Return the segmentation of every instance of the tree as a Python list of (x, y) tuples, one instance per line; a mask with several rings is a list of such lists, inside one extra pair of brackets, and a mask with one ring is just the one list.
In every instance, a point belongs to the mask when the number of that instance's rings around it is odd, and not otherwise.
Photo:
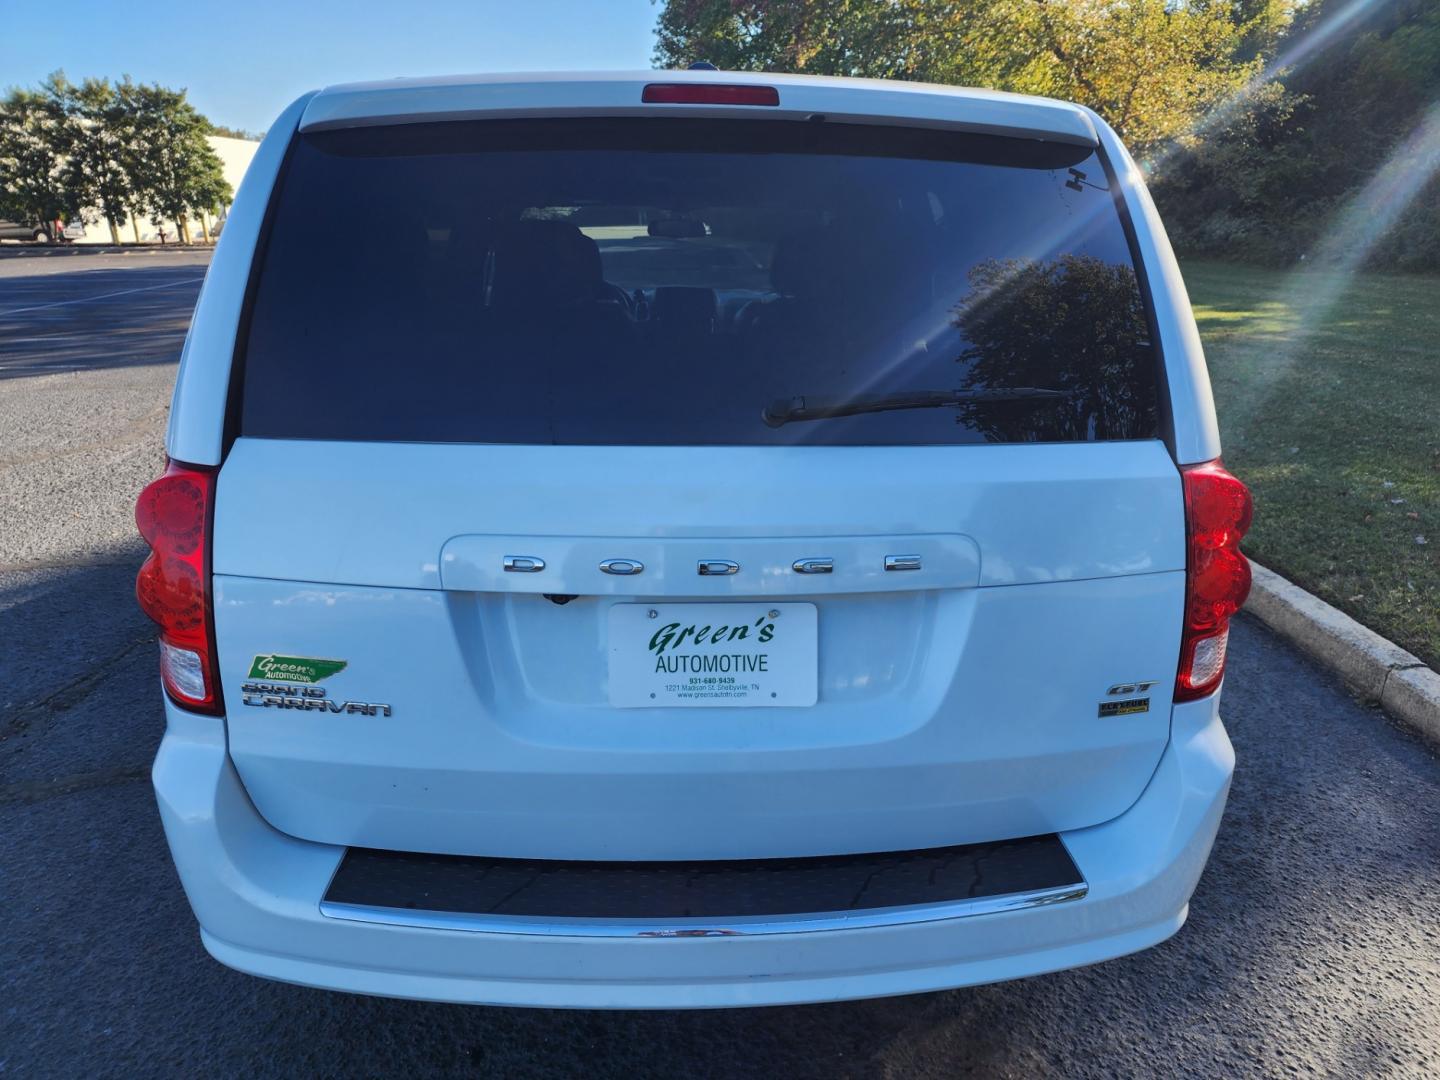
[(208, 239), (206, 216), (233, 196), (220, 160), (207, 140), (214, 127), (187, 102), (185, 92), (151, 84), (88, 78), (77, 86), (57, 70), (35, 89), (13, 89), (0, 102), (0, 216), (38, 225), (53, 239), (53, 221), (96, 212), (109, 223), (112, 242), (119, 243), (119, 221), (129, 217), (139, 242), (138, 217), (175, 220), (183, 241), (189, 242), (189, 216), (199, 212)]
[(991, 260), (970, 271), (972, 291), (956, 308), (953, 321), (968, 343), (956, 360), (965, 366), (960, 382), (967, 389), (1012, 386), (1048, 387), (1064, 391), (1066, 396), (1054, 401), (974, 404), (961, 407), (964, 421), (1000, 441), (1039, 441), (1127, 438), (1153, 425), (1155, 368), (1143, 302), (1133, 268), (1071, 253), (1051, 261)]
[[(1369, 265), (1415, 270), (1440, 270), (1440, 176), (1435, 172), (1433, 142), (1428, 158), (1426, 133), (1434, 131), (1433, 111), (1440, 100), (1440, 7), (1431, 0), (1396, 0), (1358, 10), (1343, 0), (1316, 0), (1301, 13), (1280, 54), (1299, 57), (1294, 66), (1245, 96), (1237, 107), (1221, 111), (1199, 140), (1183, 147), (1161, 169), (1151, 184), (1173, 240), (1185, 252), (1286, 264), (1317, 254), (1336, 234), (1336, 215), (1365, 211), (1352, 202), (1387, 167), (1406, 176), (1409, 201), (1388, 230), (1371, 236), (1363, 257)], [(1383, 209), (1395, 209), (1401, 192), (1385, 193)]]
[(197, 169), (193, 181), (191, 209), (198, 212), (205, 241), (210, 242), (208, 215), (216, 214), (221, 204), (231, 200), (233, 191), (224, 177), (221, 162), (212, 151), (197, 163)]
[(670, 0), (657, 19), (655, 61), (661, 67), (681, 67), (696, 61), (708, 61), (723, 69), (791, 72), (922, 81), (987, 81), (998, 59), (982, 39), (985, 26), (1005, 5), (996, 0), (687, 0)]
[(658, 17), (656, 59), (662, 66), (680, 66), (703, 59), (731, 69), (900, 78), (984, 86), (1079, 101), (1099, 111), (1141, 156), (1187, 134), (1205, 112), (1246, 84), (1263, 62), (1259, 56), (1241, 59), (1241, 48), (1261, 21), (1273, 24), (1276, 7), (1253, 0), (845, 0), (671, 0)]
[(156, 225), (166, 218), (175, 221), (183, 243), (190, 243), (188, 219), (192, 211), (209, 210), (231, 197), (231, 189), (223, 177), (222, 164), (206, 139), (210, 124), (186, 99), (184, 90), (174, 90), (154, 84), (132, 85), (127, 92), (135, 134), (136, 159), (133, 166), (138, 199)]
[(80, 208), (76, 193), (68, 189), (65, 178), (66, 117), (48, 93), (14, 88), (0, 103), (0, 215), (15, 221), (41, 225), (50, 240), (56, 239), (52, 223), (58, 218), (68, 220)]
[(66, 116), (65, 160), (63, 174), (67, 189), (82, 206), (95, 208), (109, 226), (112, 243), (120, 243), (118, 222), (130, 215), (133, 194), (130, 167), (132, 130), (125, 104), (107, 79), (87, 79), (77, 87), (57, 73), (43, 87)]
[(131, 179), (126, 211), (131, 223), (135, 242), (140, 243), (139, 220), (150, 213), (148, 186), (145, 182), (146, 152), (143, 137), (146, 126), (142, 111), (142, 88), (127, 75), (115, 87), (117, 114), (125, 135), (121, 143), (122, 165)]
[(1097, 109), (1141, 158), (1173, 140), (1186, 138), (1205, 114), (1243, 88), (1264, 64), (1259, 57), (1244, 62), (1236, 59), (1246, 28), (1238, 24), (1232, 0), (1194, 0), (1178, 5), (1163, 0), (1131, 0), (1125, 4), (1103, 0), (1037, 0), (1030, 36), (1033, 45), (1055, 61), (1029, 85), (1015, 88), (1081, 102)]
[(923, 30), (925, 4), (902, 0), (686, 0), (670, 0), (658, 19), (655, 61), (663, 66), (680, 66), (703, 59), (724, 69), (805, 72), (863, 77), (921, 78), (922, 51), (928, 39)]

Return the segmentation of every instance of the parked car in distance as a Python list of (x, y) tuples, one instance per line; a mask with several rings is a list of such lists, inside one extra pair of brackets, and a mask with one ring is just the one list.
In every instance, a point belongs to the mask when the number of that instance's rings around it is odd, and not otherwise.
[(937, 990), (1087, 965), (1154, 945), (1179, 930), (1221, 821), (1234, 761), (1218, 711), (1229, 625), (1251, 581), (1238, 545), (1251, 519), (1249, 493), (1223, 467), (1205, 363), (1178, 268), (1134, 162), (1098, 115), (1067, 102), (899, 83), (694, 71), (405, 80), (330, 88), (295, 101), (266, 135), (232, 209), (194, 315), (173, 399), (166, 472), (140, 495), (136, 522), (152, 550), (136, 582), (140, 605), (158, 624), (167, 727), (152, 773), (165, 831), (206, 948), (224, 964), (270, 978), (361, 993), (507, 1005), (678, 1008), (794, 1003)]
[(39, 242), (45, 242), (49, 239), (43, 227), (39, 225), (22, 223), (0, 219), (0, 240), (15, 240)]
[[(17, 240), (41, 243), (51, 242), (45, 227), (39, 224), (14, 222), (0, 219), (0, 240)], [(77, 219), (64, 226), (60, 238), (62, 242), (82, 239), (85, 234), (85, 227), (82, 221)]]

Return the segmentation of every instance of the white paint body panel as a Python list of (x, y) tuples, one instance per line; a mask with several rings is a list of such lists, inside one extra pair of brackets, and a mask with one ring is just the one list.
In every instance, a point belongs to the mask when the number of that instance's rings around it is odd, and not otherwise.
[[(1184, 592), (1183, 512), (1179, 476), (1160, 442), (936, 447), (661, 448), (391, 445), (239, 439), (221, 473), (215, 524), (216, 620), (233, 758), (260, 812), (285, 832), (314, 841), (465, 854), (580, 859), (760, 858), (939, 846), (1085, 827), (1122, 813), (1140, 794), (1164, 748)], [(819, 621), (819, 701), (809, 709), (613, 709), (607, 686), (609, 608), (617, 601), (756, 600), (773, 596), (816, 605)], [(324, 684), (332, 699), (390, 704), (390, 718), (244, 707), (239, 690), (257, 653), (345, 659), (349, 666)], [(1148, 713), (1100, 721), (1097, 706), (1113, 683), (1155, 679)], [(926, 560), (918, 571), (884, 572), (883, 555), (918, 553)], [(542, 573), (504, 573), (505, 554), (544, 557)], [(614, 577), (598, 570), (606, 557), (642, 562), (642, 574)], [(833, 557), (831, 575), (795, 574), (794, 559)], [(697, 559), (734, 559), (734, 576), (701, 577)], [(562, 607), (538, 593), (578, 593)]]
[[(881, 80), (845, 79), (763, 73), (687, 71), (497, 74), (390, 80), (328, 87), (311, 99), (301, 122), (301, 130), (403, 123), (419, 120), (564, 116), (678, 115), (756, 119), (795, 119), (820, 114), (835, 122), (940, 126), (975, 132), (1045, 138), (1087, 146), (1096, 145), (1096, 133), (1087, 112), (1076, 105), (1048, 99), (985, 90)], [(650, 83), (745, 84), (777, 87), (779, 106), (642, 105), (643, 88)]]
[(789, 1004), (913, 993), (1005, 980), (1094, 963), (1152, 946), (1179, 930), (1217, 832), (1235, 761), (1212, 698), (1175, 707), (1171, 739), (1142, 796), (1122, 816), (1098, 826), (1061, 834), (1089, 887), (1084, 900), (1020, 911), (867, 929), (696, 939), (620, 939), (472, 933), (329, 919), (318, 905), (345, 849), (286, 837), (257, 814), (231, 763), (220, 724), (167, 706), (168, 729), (152, 772), (167, 837), (206, 947), (215, 958), (242, 971), (295, 983), (368, 994), (481, 1004), (595, 1008), (694, 1008)]
[[(656, 542), (674, 543), (676, 569), (696, 596), (764, 593), (768, 587), (750, 575), (700, 581), (688, 559), (732, 557), (694, 545), (732, 539), (743, 552), (754, 538), (792, 538), (771, 553), (745, 556), (767, 566), (779, 559), (835, 554), (854, 537), (886, 537), (955, 535), (947, 562), (931, 561), (919, 576), (935, 586), (1008, 585), (1180, 570), (1186, 565), (1179, 477), (1161, 442), (931, 447), (584, 447), (357, 443), (241, 438), (232, 449), (219, 481), (214, 567), (217, 574), (404, 588), (560, 592), (568, 569), (552, 559), (550, 575), (485, 575), (475, 559), (502, 553), (475, 536), (533, 537), (539, 551), (555, 552), (544, 538), (630, 538), (650, 560), (641, 578), (608, 580), (579, 564), (586, 593), (671, 588)], [(853, 576), (865, 551), (851, 546), (854, 558), (816, 586), (823, 589), (895, 587), (894, 577), (862, 582)], [(835, 551), (800, 550), (824, 536)], [(904, 588), (919, 588), (913, 576), (902, 575)], [(616, 549), (603, 557), (637, 557)]]

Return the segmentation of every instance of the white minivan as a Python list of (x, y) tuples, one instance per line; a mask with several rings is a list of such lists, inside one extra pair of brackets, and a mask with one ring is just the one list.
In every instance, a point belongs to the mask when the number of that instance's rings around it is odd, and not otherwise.
[(152, 774), (171, 851), (209, 953), (227, 965), (273, 979), (377, 995), (508, 1005), (671, 1008), (791, 1003), (937, 990), (1090, 964), (1157, 944), (1180, 928), (1221, 819), (1234, 759), (1217, 711), (1229, 623), (1250, 586), (1239, 544), (1252, 512), (1246, 488), (1223, 469), (1207, 373), (1178, 268), (1135, 165), (1102, 119), (1075, 104), (972, 90), (882, 82), (695, 71), (427, 79), (340, 86), (303, 96), (272, 125), (240, 190), (198, 300), (174, 395), (166, 473), (140, 495), (136, 519), (153, 552), (139, 573), (138, 600), (160, 630), (167, 728)]

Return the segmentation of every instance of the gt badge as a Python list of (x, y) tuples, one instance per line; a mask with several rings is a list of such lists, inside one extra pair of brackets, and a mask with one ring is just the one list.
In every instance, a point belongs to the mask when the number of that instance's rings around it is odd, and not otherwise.
[(1137, 681), (1139, 682), (1124, 683), (1113, 685), (1106, 690), (1105, 696), (1110, 697), (1145, 693), (1154, 686), (1158, 685), (1158, 681)]

